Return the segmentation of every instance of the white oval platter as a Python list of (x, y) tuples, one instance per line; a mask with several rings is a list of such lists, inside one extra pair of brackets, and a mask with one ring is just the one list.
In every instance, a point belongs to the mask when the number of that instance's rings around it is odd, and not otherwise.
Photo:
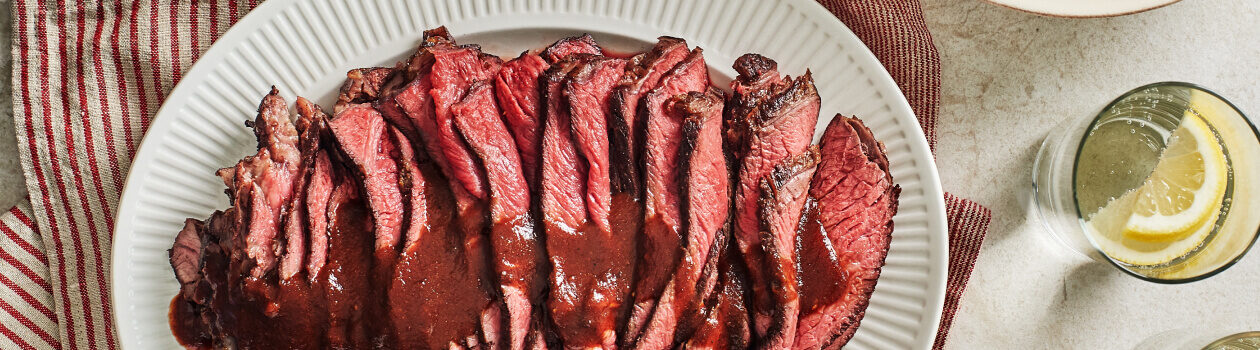
[(881, 64), (851, 31), (819, 4), (811, 0), (594, 1), (590, 0), (368, 0), (270, 0), (256, 8), (219, 39), (182, 79), (160, 109), (137, 153), (120, 204), (112, 256), (112, 299), (120, 343), (131, 349), (178, 348), (168, 326), (168, 306), (178, 287), (165, 253), (186, 217), (202, 218), (229, 205), (214, 170), (231, 165), (255, 148), (254, 137), (242, 122), (253, 117), (258, 102), (272, 84), (290, 101), (300, 94), (329, 107), (348, 69), (371, 66), (387, 66), (411, 52), (425, 29), (445, 24), (461, 43), (479, 43), (488, 52), (512, 58), (525, 49), (541, 47), (560, 37), (589, 32), (610, 49), (628, 51), (645, 49), (661, 34), (685, 38), (690, 45), (702, 47), (716, 84), (725, 85), (734, 75), (731, 62), (745, 52), (757, 52), (779, 61), (781, 72), (796, 75), (812, 69), (823, 103), (817, 136), (836, 113), (859, 116), (886, 145), (894, 180), (902, 189), (890, 252), (860, 328), (847, 349), (928, 349), (932, 346), (941, 314), (947, 271), (947, 230), (942, 188), (928, 143), (907, 101)]

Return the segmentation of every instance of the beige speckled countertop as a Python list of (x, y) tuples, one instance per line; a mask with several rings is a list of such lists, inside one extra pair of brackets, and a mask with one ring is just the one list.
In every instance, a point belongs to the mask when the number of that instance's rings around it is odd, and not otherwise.
[(971, 0), (924, 0), (926, 17), (942, 58), (942, 101), (937, 160), (944, 188), (993, 209), (994, 219), (955, 320), (948, 344), (953, 349), (1130, 349), (1152, 335), (1188, 327), (1260, 329), (1260, 254), (1253, 252), (1230, 269), (1207, 280), (1183, 285), (1158, 285), (1133, 278), (1106, 264), (1087, 261), (1048, 241), (1030, 204), (1032, 161), (1044, 134), (1064, 120), (1090, 116), (1119, 94), (1146, 83), (1175, 79), (1200, 84), (1230, 99), (1245, 112), (1260, 113), (1260, 4), (1253, 0), (1188, 0), (1149, 12), (1116, 18), (1075, 20), (1035, 16)]
[[(986, 4), (977, 0), (923, 0), (926, 16), (942, 58), (942, 101), (937, 160), (946, 189), (992, 208), (995, 217), (954, 323), (948, 346), (957, 349), (1129, 349), (1154, 334), (1190, 327), (1260, 329), (1260, 254), (1253, 253), (1226, 272), (1204, 281), (1183, 285), (1158, 285), (1136, 280), (1107, 265), (1079, 258), (1047, 241), (1029, 204), (1031, 166), (1036, 149), (1046, 132), (1063, 120), (1091, 115), (1109, 100), (1131, 88), (1155, 81), (1176, 80), (1198, 83), (1221, 93), (1245, 111), (1260, 112), (1260, 0), (1186, 0), (1163, 9), (1119, 18), (1076, 20), (1040, 17)], [(9, 12), (0, 13), (0, 101), (0, 207), (6, 208), (26, 196), (13, 130), (10, 84)], [(8, 0), (0, 0), (0, 8), (9, 8)]]

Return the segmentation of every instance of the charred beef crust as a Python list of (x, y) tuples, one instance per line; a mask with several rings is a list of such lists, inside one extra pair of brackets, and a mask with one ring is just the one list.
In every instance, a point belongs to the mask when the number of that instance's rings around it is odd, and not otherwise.
[(585, 54), (601, 56), (605, 53), (590, 34), (584, 34), (580, 36), (562, 38), (543, 50), (541, 56), (553, 64), (567, 60), (577, 55)]
[(395, 69), (382, 67), (355, 68), (346, 73), (346, 80), (339, 89), (338, 99), (334, 107), (335, 111), (339, 111), (352, 104), (365, 103), (377, 100), (386, 82), (392, 78)]
[[(807, 70), (805, 74), (795, 79), (787, 78), (789, 82), (785, 90), (770, 97), (764, 100), (762, 104), (758, 106), (757, 120), (758, 124), (764, 124), (782, 115), (785, 110), (801, 103), (818, 103), (818, 93), (814, 84), (811, 71)], [(814, 119), (817, 120), (817, 107), (814, 107)]]
[(733, 66), (738, 74), (737, 80), (742, 84), (754, 85), (767, 79), (773, 79), (777, 78), (777, 62), (758, 54), (753, 53), (749, 53), (743, 55), (736, 60)]
[(742, 159), (747, 147), (750, 129), (759, 111), (759, 105), (775, 93), (782, 90), (786, 86), (777, 70), (777, 63), (763, 56), (751, 53), (740, 56), (734, 63), (734, 67), (739, 74), (730, 86), (733, 93), (726, 106), (725, 121), (727, 144), (731, 146), (730, 152), (732, 160)]

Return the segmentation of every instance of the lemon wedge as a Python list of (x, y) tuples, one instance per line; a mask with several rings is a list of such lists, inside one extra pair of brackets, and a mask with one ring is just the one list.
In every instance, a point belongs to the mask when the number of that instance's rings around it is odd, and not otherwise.
[(1228, 179), (1228, 169), (1226, 156), (1213, 131), (1199, 116), (1187, 111), (1176, 130), (1172, 134), (1154, 169), (1142, 185), (1108, 202), (1086, 221), (1085, 228), (1092, 241), (1105, 254), (1114, 260), (1133, 265), (1148, 266), (1166, 264), (1186, 255), (1200, 246), (1212, 231), (1220, 214)]
[(1134, 239), (1132, 232), (1125, 231), (1125, 223), (1131, 215), (1138, 195), (1137, 191), (1131, 191), (1120, 197), (1114, 199), (1092, 216), (1085, 226), (1088, 235), (1101, 252), (1115, 260), (1128, 264), (1142, 266), (1149, 266), (1165, 264), (1186, 255), (1200, 246), (1211, 232), (1215, 224), (1218, 212), (1211, 213), (1210, 218), (1187, 232), (1179, 233), (1181, 239), (1160, 242)]
[(1172, 134), (1166, 147), (1151, 174), (1140, 187), (1135, 190), (1131, 211), (1124, 225), (1124, 233), (1135, 240), (1154, 242), (1179, 240), (1194, 232), (1221, 210), (1228, 172), (1226, 157), (1213, 131), (1199, 116), (1187, 111), (1179, 126)]

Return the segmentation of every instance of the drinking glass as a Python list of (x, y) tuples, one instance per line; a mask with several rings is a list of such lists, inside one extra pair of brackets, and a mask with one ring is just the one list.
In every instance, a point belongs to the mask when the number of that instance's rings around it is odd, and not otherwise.
[[(1033, 169), (1034, 205), (1049, 235), (1071, 249), (1096, 260), (1108, 262), (1126, 273), (1148, 281), (1163, 283), (1184, 283), (1207, 278), (1226, 269), (1244, 255), (1256, 239), (1260, 226), (1260, 133), (1240, 110), (1218, 94), (1197, 85), (1180, 82), (1160, 82), (1136, 88), (1115, 99), (1094, 116), (1067, 121), (1050, 132), (1041, 145)], [(1100, 161), (1111, 166), (1109, 171), (1126, 171), (1141, 179), (1148, 175), (1155, 164), (1138, 164), (1139, 154), (1159, 157), (1162, 147), (1168, 142), (1166, 135), (1184, 119), (1196, 116), (1210, 128), (1225, 155), (1227, 173), (1223, 197), (1215, 223), (1205, 218), (1204, 225), (1212, 223), (1211, 231), (1196, 245), (1190, 241), (1187, 253), (1160, 263), (1141, 264), (1119, 259), (1101, 248), (1099, 238), (1088, 233), (1087, 219), (1099, 209), (1098, 203), (1121, 195), (1115, 192), (1097, 199), (1098, 195), (1077, 190), (1086, 181), (1098, 182), (1117, 177), (1098, 176), (1093, 172), (1078, 173), (1086, 163), (1094, 170)], [(1103, 140), (1115, 136), (1116, 131), (1151, 135), (1140, 144)], [(1142, 249), (1154, 249), (1142, 244), (1134, 244)]]
[(1260, 331), (1241, 331), (1228, 328), (1206, 328), (1200, 326), (1166, 331), (1153, 335), (1133, 348), (1133, 350), (1253, 350), (1260, 349)]

